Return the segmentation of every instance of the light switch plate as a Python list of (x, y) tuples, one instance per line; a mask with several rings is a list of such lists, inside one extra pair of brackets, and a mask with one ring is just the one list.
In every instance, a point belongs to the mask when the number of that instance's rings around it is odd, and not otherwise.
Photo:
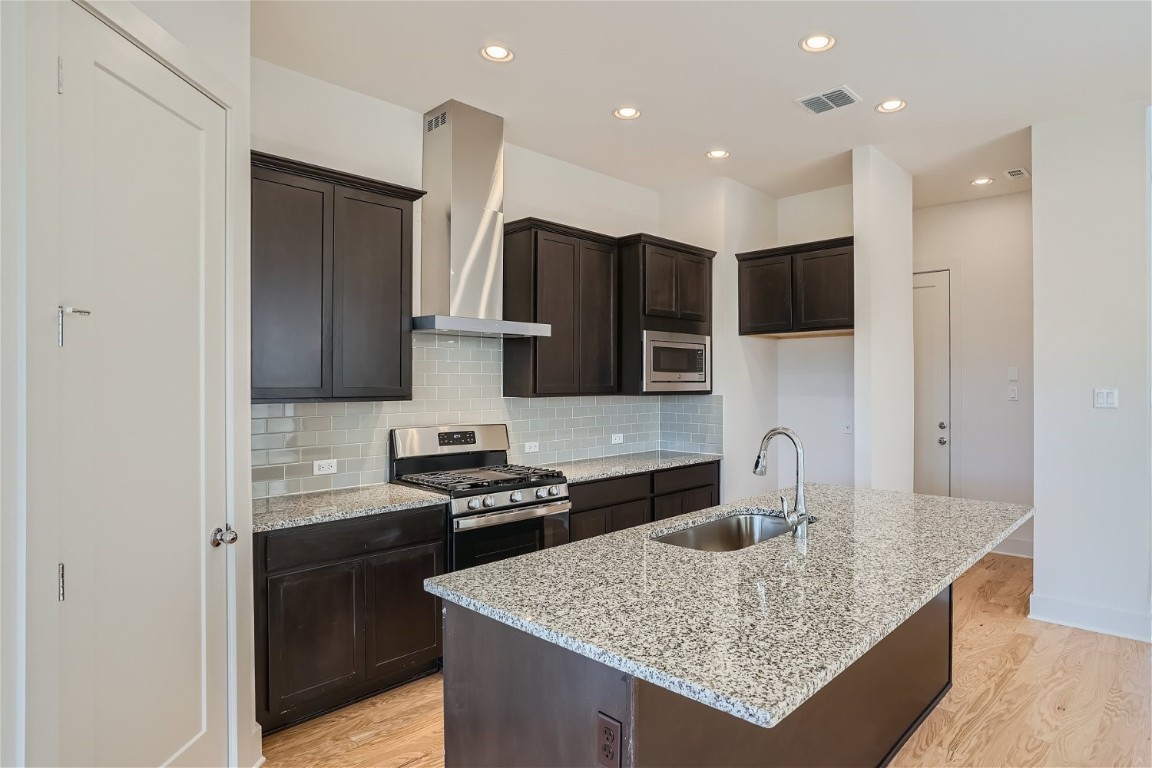
[(1018, 387), (1014, 386), (1010, 386), (1008, 389), (1008, 401), (1019, 401)]
[(616, 433), (611, 435), (611, 444), (622, 444), (624, 441), (624, 435), (621, 433)]
[(1093, 407), (1100, 409), (1118, 409), (1118, 389), (1112, 388), (1096, 388), (1093, 392)]
[(1016, 366), (1010, 366), (1008, 369), (1008, 380), (1014, 382), (1019, 380), (1019, 368)]
[(313, 462), (313, 475), (322, 475), (335, 474), (337, 471), (337, 460), (333, 459), (327, 460), (318, 460)]

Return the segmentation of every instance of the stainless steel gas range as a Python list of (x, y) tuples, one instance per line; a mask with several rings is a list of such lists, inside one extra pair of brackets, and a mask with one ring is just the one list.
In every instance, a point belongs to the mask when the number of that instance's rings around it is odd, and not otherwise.
[(501, 424), (400, 428), (391, 431), (393, 481), (449, 495), (449, 568), (454, 571), (519, 555), (569, 542), (569, 503), (567, 482), (559, 470), (508, 464), (509, 437), (506, 425)]

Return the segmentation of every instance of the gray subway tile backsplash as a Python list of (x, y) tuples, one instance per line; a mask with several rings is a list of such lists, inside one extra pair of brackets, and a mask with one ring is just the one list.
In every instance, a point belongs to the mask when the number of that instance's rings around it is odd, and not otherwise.
[[(538, 465), (659, 449), (715, 453), (722, 453), (722, 398), (718, 396), (589, 396), (527, 399), (502, 397), (502, 351), (500, 339), (417, 334), (413, 342), (413, 401), (279, 404), (252, 405), (253, 463), (252, 490), (255, 498), (387, 482), (389, 478), (389, 431), (395, 427), (476, 423), (507, 423), (511, 435), (510, 461)], [(338, 461), (337, 474), (312, 476), (312, 461), (332, 458)], [(540, 452), (529, 454), (523, 452), (525, 442), (539, 442)], [(611, 444), (612, 433), (624, 433), (624, 444)]]

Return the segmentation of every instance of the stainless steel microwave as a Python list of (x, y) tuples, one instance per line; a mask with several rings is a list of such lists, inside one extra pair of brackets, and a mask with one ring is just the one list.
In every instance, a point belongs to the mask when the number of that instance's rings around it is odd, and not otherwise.
[(644, 369), (643, 392), (686, 392), (709, 391), (711, 387), (711, 336), (652, 331), (643, 331)]

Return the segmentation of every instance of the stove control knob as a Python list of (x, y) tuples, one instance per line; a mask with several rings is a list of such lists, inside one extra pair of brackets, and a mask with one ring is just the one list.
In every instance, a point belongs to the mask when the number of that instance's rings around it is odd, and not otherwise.
[(536, 494), (535, 494), (537, 498), (544, 498), (548, 496), (548, 491), (545, 487), (541, 487), (536, 490)]
[(495, 506), (496, 500), (494, 496), (488, 495), (483, 500), (483, 505), (486, 507), (490, 507)]
[(521, 491), (513, 491), (510, 495), (510, 502), (519, 502), (523, 500), (523, 495)]
[(559, 488), (554, 485), (549, 487), (547, 492), (549, 496), (555, 496), (559, 495)]
[(472, 510), (476, 510), (480, 508), (481, 502), (479, 498), (473, 498), (468, 500), (467, 505), (468, 509)]

